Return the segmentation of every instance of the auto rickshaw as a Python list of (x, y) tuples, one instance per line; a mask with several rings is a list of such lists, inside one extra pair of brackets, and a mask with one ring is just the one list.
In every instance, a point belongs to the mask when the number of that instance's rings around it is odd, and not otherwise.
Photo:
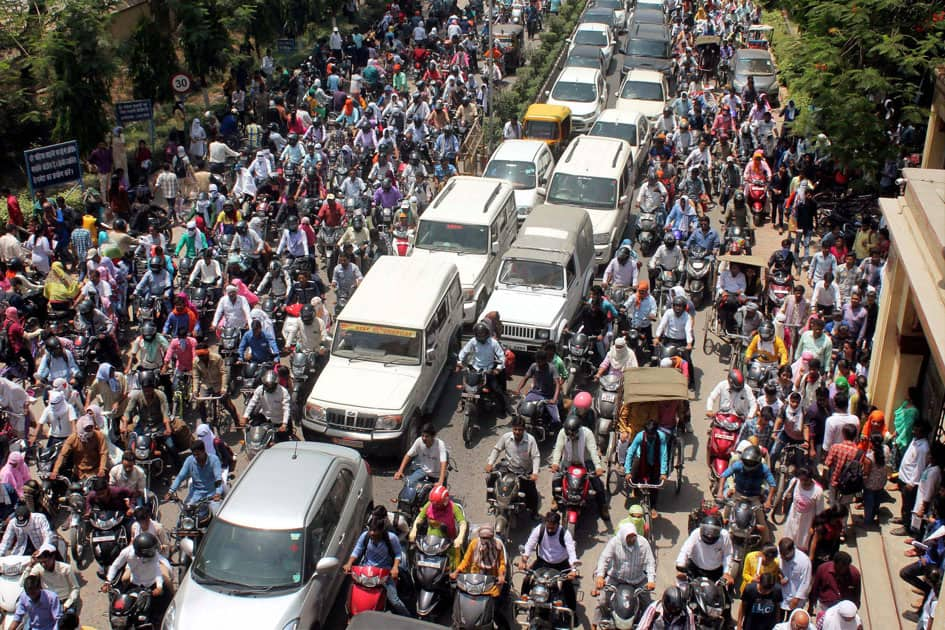
[(557, 159), (560, 155), (571, 135), (571, 110), (566, 106), (543, 104), (531, 104), (527, 110), (524, 121), (523, 132), (525, 138), (545, 141)]
[(769, 49), (774, 27), (767, 25), (752, 25), (748, 27), (746, 38), (746, 42), (749, 48), (762, 49)]
[(499, 43), (503, 52), (503, 58), (506, 74), (513, 74), (517, 68), (521, 66), (524, 60), (525, 40), (525, 29), (523, 25), (519, 24), (496, 24), (492, 26), (492, 33), (493, 39)]

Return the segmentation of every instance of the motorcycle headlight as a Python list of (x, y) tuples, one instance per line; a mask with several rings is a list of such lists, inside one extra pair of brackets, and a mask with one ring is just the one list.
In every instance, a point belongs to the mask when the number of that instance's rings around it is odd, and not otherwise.
[(196, 528), (196, 523), (195, 519), (191, 516), (185, 516), (181, 518), (181, 529), (188, 530), (192, 530)]
[(593, 238), (594, 244), (598, 246), (602, 245), (606, 245), (610, 243), (610, 233), (600, 233), (602, 234), (595, 233)]
[(150, 448), (135, 448), (134, 452), (137, 459), (141, 460), (145, 460), (150, 458)]
[(543, 585), (534, 585), (531, 590), (531, 599), (537, 603), (544, 603), (548, 601), (549, 597), (549, 592), (547, 587)]
[(377, 430), (395, 430), (399, 429), (403, 420), (403, 415), (387, 415), (385, 416), (379, 416), (375, 425)]
[(306, 403), (306, 415), (309, 420), (316, 423), (324, 423), (326, 415), (324, 408), (320, 406), (310, 403)]
[(550, 339), (551, 330), (546, 329), (536, 329), (536, 338), (541, 341), (544, 341)]

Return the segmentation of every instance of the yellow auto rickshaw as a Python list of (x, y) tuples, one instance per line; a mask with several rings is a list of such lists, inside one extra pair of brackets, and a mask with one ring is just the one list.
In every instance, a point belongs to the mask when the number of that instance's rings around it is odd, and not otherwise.
[(531, 104), (528, 109), (525, 116), (523, 129), (524, 137), (528, 139), (535, 139), (545, 141), (557, 159), (570, 137), (571, 129), (571, 110), (566, 106), (542, 104)]

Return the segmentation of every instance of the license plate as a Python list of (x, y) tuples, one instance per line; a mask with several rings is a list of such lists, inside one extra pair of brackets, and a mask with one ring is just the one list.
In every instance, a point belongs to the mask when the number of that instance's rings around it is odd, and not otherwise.
[(513, 342), (504, 342), (504, 345), (508, 348), (514, 351), (527, 351), (527, 345)]
[(345, 446), (356, 449), (363, 448), (365, 444), (363, 441), (350, 439), (346, 438), (331, 438), (331, 442), (340, 445)]
[(114, 542), (115, 538), (114, 536), (96, 536), (91, 538), (91, 542), (95, 543), (104, 542)]
[(441, 564), (440, 562), (425, 561), (421, 560), (416, 562), (416, 566), (423, 568), (428, 568), (435, 569), (440, 568)]
[(609, 403), (615, 402), (616, 398), (616, 393), (612, 392), (605, 392), (601, 394), (601, 400), (604, 402), (611, 402)]

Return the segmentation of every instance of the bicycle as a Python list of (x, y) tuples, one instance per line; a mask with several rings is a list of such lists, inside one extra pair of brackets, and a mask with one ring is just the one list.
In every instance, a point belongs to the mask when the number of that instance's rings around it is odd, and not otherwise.
[(772, 466), (774, 474), (777, 480), (773, 506), (770, 515), (771, 521), (778, 526), (786, 522), (787, 514), (786, 488), (795, 470), (808, 459), (807, 450), (803, 444), (788, 444), (780, 451), (778, 461)]
[(206, 423), (214, 430), (217, 435), (224, 435), (233, 429), (233, 420), (229, 413), (224, 412), (222, 408), (222, 394), (198, 396), (193, 399), (199, 408), (202, 419)]
[(189, 410), (191, 406), (191, 376), (190, 372), (175, 371), (174, 388), (172, 407), (172, 415), (183, 419), (185, 412)]
[(628, 478), (624, 486), (624, 491), (628, 500), (632, 500), (632, 494), (634, 490), (639, 491), (639, 498), (638, 503), (643, 507), (645, 530), (645, 536), (655, 553), (655, 538), (652, 532), (652, 509), (651, 493), (662, 488), (665, 482), (661, 480), (658, 484), (642, 483), (636, 483)]

